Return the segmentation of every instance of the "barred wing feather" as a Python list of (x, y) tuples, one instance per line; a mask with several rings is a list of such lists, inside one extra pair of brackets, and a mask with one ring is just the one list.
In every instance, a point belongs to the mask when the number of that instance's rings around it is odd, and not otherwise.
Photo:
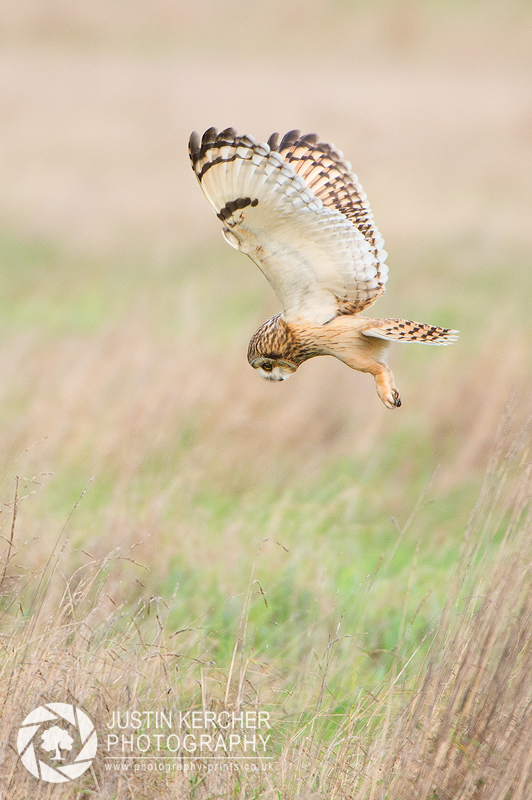
[(364, 309), (383, 293), (387, 275), (382, 239), (374, 223), (365, 194), (341, 154), (329, 145), (318, 142), (314, 134), (301, 138), (298, 131), (288, 133), (278, 146), (276, 133), (265, 143), (256, 143), (251, 136), (239, 136), (230, 128), (219, 133), (211, 127), (202, 137), (192, 133), (189, 147), (193, 167), (203, 191), (223, 225), (225, 237), (230, 244), (250, 256), (266, 276), (282, 304), (286, 319), (302, 318), (316, 324), (323, 324), (340, 314), (354, 314)]

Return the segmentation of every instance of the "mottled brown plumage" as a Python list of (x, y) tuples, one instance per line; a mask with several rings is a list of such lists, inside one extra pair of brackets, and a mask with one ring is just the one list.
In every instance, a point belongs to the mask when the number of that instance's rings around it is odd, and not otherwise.
[(222, 223), (224, 236), (229, 244), (251, 257), (269, 280), (284, 309), (261, 326), (250, 340), (247, 359), (268, 380), (285, 380), (307, 359), (320, 355), (333, 355), (354, 369), (374, 375), (380, 400), (390, 409), (402, 405), (391, 372), (382, 357), (390, 341), (415, 341), (431, 344), (448, 344), (456, 339), (457, 331), (399, 319), (371, 319), (360, 315), (384, 292), (388, 274), (384, 244), (376, 225), (365, 193), (342, 153), (313, 134), (302, 136), (299, 131), (291, 131), (280, 140), (278, 134), (272, 134), (267, 143), (256, 143), (251, 136), (240, 136), (230, 127), (219, 133), (212, 127), (201, 138), (194, 132), (188, 143), (192, 165), (204, 193)]

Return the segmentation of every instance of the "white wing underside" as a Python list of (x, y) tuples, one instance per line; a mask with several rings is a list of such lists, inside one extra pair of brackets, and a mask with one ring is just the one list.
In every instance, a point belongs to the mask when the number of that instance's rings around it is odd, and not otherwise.
[[(283, 308), (285, 319), (304, 319), (315, 324), (323, 324), (341, 313), (355, 313), (371, 304), (383, 291), (387, 276), (382, 238), (375, 227), (373, 241), (369, 241), (347, 216), (318, 198), (281, 154), (264, 143), (255, 144), (251, 137), (239, 137), (233, 145), (206, 148), (194, 165), (203, 192), (223, 223), (225, 237), (229, 244), (246, 254), (257, 264), (272, 286)], [(327, 181), (327, 174), (317, 181), (313, 175), (315, 189)], [(238, 198), (245, 207), (233, 208)]]

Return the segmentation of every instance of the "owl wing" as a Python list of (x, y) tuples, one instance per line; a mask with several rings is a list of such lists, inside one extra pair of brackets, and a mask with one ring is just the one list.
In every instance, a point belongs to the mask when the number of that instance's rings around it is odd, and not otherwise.
[(316, 135), (300, 136), (299, 131), (290, 131), (278, 144), (278, 135), (274, 133), (266, 143), (256, 143), (251, 136), (238, 136), (231, 127), (219, 133), (212, 127), (200, 138), (195, 132), (191, 136), (189, 146), (191, 161), (202, 190), (223, 224), (225, 238), (233, 246), (250, 256), (269, 280), (282, 305), (286, 319), (302, 318), (314, 324), (324, 324), (338, 315), (358, 313), (373, 303), (384, 291), (388, 270), (384, 263), (386, 254), (365, 194), (341, 153), (328, 144), (318, 142)]

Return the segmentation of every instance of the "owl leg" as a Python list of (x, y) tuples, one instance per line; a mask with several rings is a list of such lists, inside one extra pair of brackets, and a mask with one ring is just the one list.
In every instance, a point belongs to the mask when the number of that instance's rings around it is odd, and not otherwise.
[(359, 338), (363, 344), (362, 348), (358, 347), (355, 351), (358, 363), (355, 368), (372, 374), (375, 380), (378, 396), (386, 407), (391, 409), (401, 407), (401, 401), (399, 393), (395, 386), (393, 373), (383, 358), (389, 346), (389, 342), (385, 340), (363, 336)]
[(401, 406), (401, 400), (398, 391), (395, 387), (393, 373), (387, 365), (381, 358), (381, 354), (374, 345), (372, 353), (361, 353), (360, 350), (349, 354), (342, 354), (340, 359), (353, 369), (373, 375), (376, 385), (378, 396), (387, 408), (396, 408)]
[(393, 374), (387, 365), (383, 363), (375, 362), (375, 365), (369, 370), (375, 379), (378, 396), (387, 408), (396, 408), (401, 406), (401, 401), (399, 393), (394, 384)]
[(392, 409), (402, 406), (399, 393), (395, 386), (393, 373), (383, 359), (384, 353), (389, 343), (374, 338), (371, 342), (366, 340), (362, 349), (359, 347), (352, 351), (347, 358), (343, 358), (344, 362), (354, 369), (371, 374), (375, 379), (378, 396), (386, 407)]
[[(372, 374), (375, 380), (378, 396), (386, 407), (391, 409), (401, 407), (401, 399), (395, 386), (393, 374), (385, 360), (385, 353), (389, 346), (389, 341), (373, 336), (364, 336), (368, 324), (376, 325), (381, 321), (371, 320), (355, 315), (339, 317), (327, 326), (321, 326), (330, 334), (326, 352), (334, 356), (353, 369), (362, 372)], [(333, 341), (332, 330), (336, 335)]]

